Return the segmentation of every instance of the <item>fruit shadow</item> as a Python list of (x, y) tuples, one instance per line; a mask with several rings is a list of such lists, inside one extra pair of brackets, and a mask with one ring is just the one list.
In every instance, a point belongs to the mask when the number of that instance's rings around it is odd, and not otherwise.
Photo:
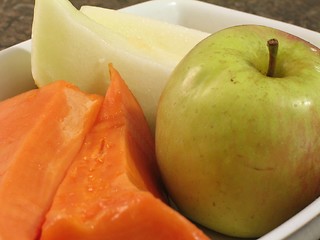
[[(202, 230), (210, 239), (215, 240), (254, 240), (258, 238), (240, 238), (228, 236), (225, 235), (207, 228), (194, 222), (190, 219), (188, 220), (194, 223), (192, 224), (194, 224)], [(173, 208), (174, 209), (179, 212), (179, 210), (176, 205), (170, 197), (169, 196), (168, 202), (169, 200), (169, 206)]]
[(21, 48), (17, 48), (13, 47), (14, 48), (9, 48), (4, 50), (0, 52), (0, 101), (11, 97), (26, 91), (32, 89), (36, 88), (34, 81), (32, 77), (31, 68), (31, 56), (30, 52), (26, 50)]

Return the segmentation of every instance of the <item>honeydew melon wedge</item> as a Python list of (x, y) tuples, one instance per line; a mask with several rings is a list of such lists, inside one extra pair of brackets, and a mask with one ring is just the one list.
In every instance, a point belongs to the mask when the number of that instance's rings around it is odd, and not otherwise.
[(83, 90), (90, 93), (96, 93), (104, 95), (109, 83), (108, 64), (112, 63), (120, 72), (142, 107), (151, 128), (154, 129), (156, 108), (162, 90), (172, 70), (190, 49), (209, 34), (180, 26), (136, 16), (121, 12), (96, 8), (86, 7), (79, 11), (67, 0), (35, 0), (34, 17), (32, 29), (32, 39), (31, 62), (33, 77), (37, 86), (41, 87), (51, 82), (62, 79), (73, 83)]
[(165, 23), (134, 15), (125, 13), (110, 9), (91, 6), (81, 6), (80, 11), (93, 20), (107, 28), (114, 33), (122, 36), (130, 42), (130, 44), (140, 52), (150, 59), (150, 61), (155, 61), (164, 66), (171, 66), (176, 64), (186, 53), (191, 48), (198, 42), (208, 34), (171, 24)]

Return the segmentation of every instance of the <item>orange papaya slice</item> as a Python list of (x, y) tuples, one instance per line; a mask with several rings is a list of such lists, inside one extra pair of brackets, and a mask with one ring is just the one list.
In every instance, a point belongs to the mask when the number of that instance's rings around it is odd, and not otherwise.
[(80, 151), (59, 188), (42, 229), (41, 240), (54, 240), (58, 239), (79, 240), (140, 240), (153, 239), (196, 240), (209, 239), (196, 226), (166, 204), (159, 173), (155, 158), (154, 141), (146, 120), (138, 103), (117, 71), (109, 64), (111, 83), (107, 91), (105, 99), (95, 124), (88, 134)]
[(0, 212), (0, 239), (11, 240), (33, 240), (39, 235), (46, 213), (50, 207), (55, 193), (73, 159), (78, 152), (87, 133), (92, 126), (98, 114), (104, 97), (93, 95), (89, 95), (82, 92), (77, 88), (63, 81), (59, 81), (42, 88), (29, 91), (0, 102)]

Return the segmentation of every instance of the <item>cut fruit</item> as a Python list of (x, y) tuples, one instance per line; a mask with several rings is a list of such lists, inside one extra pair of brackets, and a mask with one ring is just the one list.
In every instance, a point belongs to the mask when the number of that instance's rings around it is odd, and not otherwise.
[[(109, 83), (107, 65), (112, 62), (122, 74), (142, 107), (151, 128), (154, 129), (156, 107), (162, 90), (171, 72), (182, 57), (196, 44), (210, 34), (183, 27), (135, 16), (115, 11), (104, 11), (100, 9), (90, 9), (84, 10), (91, 18), (74, 8), (68, 0), (36, 0), (35, 5), (32, 32), (32, 73), (36, 83), (40, 87), (58, 79), (63, 79), (73, 83), (86, 92), (104, 94)], [(91, 19), (95, 13), (99, 11), (99, 19), (94, 19), (100, 22), (104, 22), (103, 25), (98, 23)], [(105, 23), (104, 19), (111, 19), (110, 24)], [(123, 26), (118, 30), (119, 25)], [(135, 34), (134, 38), (130, 34)]]
[(143, 113), (138, 103), (117, 72), (110, 65), (111, 83), (97, 121), (87, 136), (81, 149), (58, 190), (51, 208), (47, 215), (42, 231), (41, 240), (71, 239), (84, 240), (94, 240), (98, 239), (111, 240), (140, 240), (151, 239), (155, 240), (172, 239), (182, 240), (187, 239), (194, 240), (209, 239), (194, 225), (162, 201), (163, 197), (159, 174), (155, 159), (154, 141)]
[(0, 188), (0, 239), (10, 239), (29, 240), (34, 239), (39, 233), (47, 211), (52, 203), (53, 197), (68, 168), (81, 146), (85, 136), (93, 124), (101, 105), (103, 97), (85, 94), (69, 83), (58, 81), (43, 88), (30, 91), (0, 102)]
[(177, 64), (195, 44), (202, 40), (208, 34), (191, 29), (167, 23), (161, 22), (143, 17), (110, 9), (92, 6), (82, 6), (80, 11), (94, 21), (102, 25), (110, 31), (126, 39), (138, 56), (145, 58), (149, 58), (150, 61), (156, 62), (161, 65), (170, 67)]

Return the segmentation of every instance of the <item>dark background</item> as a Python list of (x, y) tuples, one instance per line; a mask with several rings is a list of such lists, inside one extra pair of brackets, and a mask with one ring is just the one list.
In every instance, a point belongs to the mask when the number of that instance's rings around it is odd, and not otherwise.
[[(206, 2), (258, 15), (282, 21), (293, 24), (316, 31), (320, 33), (320, 0), (206, 0)], [(31, 35), (31, 30), (33, 15), (34, 0), (0, 0), (0, 50), (24, 41), (30, 39)], [(143, 2), (143, 0), (71, 0), (72, 3), (78, 8), (83, 5), (91, 5), (104, 7), (113, 9), (117, 9)]]

